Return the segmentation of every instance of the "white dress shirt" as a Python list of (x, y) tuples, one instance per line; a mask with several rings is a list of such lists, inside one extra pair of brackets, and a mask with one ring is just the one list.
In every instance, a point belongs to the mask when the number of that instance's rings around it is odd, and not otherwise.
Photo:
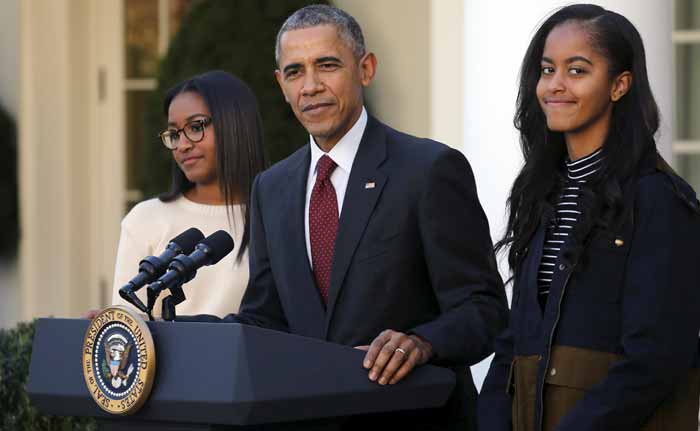
[(315, 143), (314, 137), (310, 136), (311, 159), (310, 163), (306, 189), (305, 210), (305, 236), (308, 259), (313, 267), (310, 240), (309, 215), (310, 200), (317, 174), (317, 164), (319, 160), (323, 155), (327, 155), (335, 162), (337, 166), (331, 175), (330, 180), (335, 190), (337, 201), (339, 218), (342, 211), (343, 202), (352, 166), (364, 132), (367, 122), (367, 114), (364, 106), (360, 116), (353, 126), (338, 142), (327, 154)]

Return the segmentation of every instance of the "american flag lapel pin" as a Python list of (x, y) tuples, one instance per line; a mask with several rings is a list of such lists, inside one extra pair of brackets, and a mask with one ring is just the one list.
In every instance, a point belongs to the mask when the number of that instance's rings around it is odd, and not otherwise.
[(365, 183), (365, 189), (371, 189), (375, 188), (376, 184), (374, 181), (369, 181)]

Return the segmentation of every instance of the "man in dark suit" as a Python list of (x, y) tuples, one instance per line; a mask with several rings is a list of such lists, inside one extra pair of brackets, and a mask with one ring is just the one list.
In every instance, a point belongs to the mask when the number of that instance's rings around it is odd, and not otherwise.
[[(487, 220), (479, 203), (471, 168), (462, 154), (442, 144), (400, 133), (365, 113), (362, 90), (374, 79), (376, 56), (366, 52), (360, 27), (350, 15), (333, 7), (315, 5), (296, 11), (278, 32), (276, 78), (295, 115), (310, 134), (309, 144), (255, 178), (251, 202), (250, 282), (238, 314), (228, 319), (367, 349), (363, 364), (370, 380), (383, 384), (394, 384), (418, 366), (429, 361), (456, 368), (459, 383), (447, 408), (417, 413), (399, 429), (431, 426), (473, 428), (476, 393), (468, 367), (492, 353), (492, 340), (505, 324), (507, 308), (502, 282), (496, 267)], [(397, 426), (409, 414), (394, 414), (390, 424)]]

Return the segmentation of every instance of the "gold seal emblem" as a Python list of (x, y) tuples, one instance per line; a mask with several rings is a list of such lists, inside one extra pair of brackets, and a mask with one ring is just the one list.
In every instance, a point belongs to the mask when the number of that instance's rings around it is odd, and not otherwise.
[(154, 380), (156, 364), (154, 343), (149, 329), (145, 322), (128, 308), (121, 306), (111, 306), (101, 311), (92, 321), (84, 338), (82, 358), (83, 372), (88, 390), (99, 407), (112, 414), (125, 415), (136, 412), (145, 402), (150, 394)]

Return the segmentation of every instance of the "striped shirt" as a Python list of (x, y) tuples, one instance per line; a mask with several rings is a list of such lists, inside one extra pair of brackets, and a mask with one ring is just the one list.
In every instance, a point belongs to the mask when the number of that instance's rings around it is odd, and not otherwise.
[(573, 230), (581, 214), (578, 206), (581, 188), (601, 166), (602, 156), (602, 148), (593, 153), (575, 161), (566, 161), (567, 180), (557, 202), (555, 209), (556, 215), (551, 225), (547, 227), (542, 256), (538, 270), (538, 296), (541, 307), (544, 310), (551, 285), (554, 271), (559, 259), (561, 250), (566, 240)]

